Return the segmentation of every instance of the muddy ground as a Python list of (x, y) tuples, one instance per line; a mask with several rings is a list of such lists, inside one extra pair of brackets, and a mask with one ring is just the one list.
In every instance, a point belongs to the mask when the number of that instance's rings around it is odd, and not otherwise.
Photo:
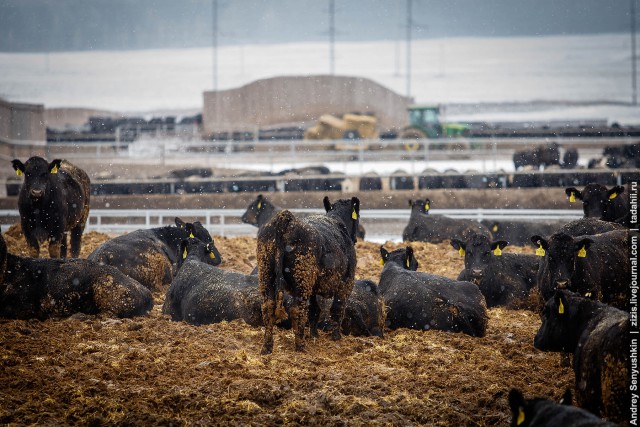
[[(290, 424), (317, 425), (376, 425), (507, 426), (511, 418), (506, 397), (511, 386), (522, 389), (526, 396), (544, 396), (556, 399), (574, 382), (571, 369), (559, 367), (559, 355), (536, 351), (531, 343), (540, 323), (539, 316), (530, 310), (491, 309), (487, 336), (480, 338), (436, 331), (389, 330), (384, 339), (346, 337), (335, 343), (326, 334), (308, 344), (306, 354), (293, 352), (293, 332), (277, 330), (273, 355), (260, 356), (262, 331), (237, 321), (201, 327), (173, 321), (160, 313), (164, 295), (157, 293), (154, 309), (147, 315), (132, 319), (114, 319), (98, 316), (77, 315), (67, 319), (40, 321), (0, 320), (0, 423), (51, 425), (71, 424), (88, 425), (267, 425)], [(462, 260), (448, 244), (413, 244), (421, 269), (455, 278), (462, 267)], [(247, 237), (214, 239), (224, 258), (223, 267), (248, 274), (255, 264), (255, 239)], [(380, 272), (378, 244), (359, 241), (357, 278), (377, 280)], [(4, 234), (11, 252), (26, 255), (26, 245), (16, 226)], [(92, 232), (84, 237), (83, 258), (110, 236)], [(403, 245), (389, 243), (384, 246), (391, 250)], [(531, 249), (509, 248), (514, 251), (527, 251)]]

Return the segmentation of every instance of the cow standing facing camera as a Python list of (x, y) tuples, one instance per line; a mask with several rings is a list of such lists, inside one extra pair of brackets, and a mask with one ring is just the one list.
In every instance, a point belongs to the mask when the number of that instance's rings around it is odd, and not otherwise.
[(71, 257), (77, 258), (80, 253), (82, 236), (89, 214), (90, 190), (90, 180), (85, 171), (64, 160), (56, 159), (50, 162), (40, 157), (35, 156), (30, 158), (24, 163), (17, 159), (12, 160), (12, 164), (18, 176), (24, 176), (24, 182), (18, 195), (18, 205), (22, 227), (31, 257), (38, 258), (40, 251), (40, 245), (47, 241), (49, 242), (49, 257), (54, 258), (65, 258), (67, 254), (67, 232), (71, 231)]

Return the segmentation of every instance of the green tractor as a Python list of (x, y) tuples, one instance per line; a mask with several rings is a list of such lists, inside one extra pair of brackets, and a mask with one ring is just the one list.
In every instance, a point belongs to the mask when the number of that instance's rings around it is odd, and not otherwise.
[[(440, 106), (436, 105), (413, 105), (408, 107), (410, 124), (401, 131), (400, 138), (406, 140), (415, 140), (404, 145), (407, 150), (416, 150), (420, 148), (419, 140), (424, 139), (459, 138), (468, 136), (469, 132), (469, 126), (461, 123), (442, 123), (440, 120)], [(435, 148), (445, 148), (448, 144), (438, 144)], [(456, 147), (449, 147), (455, 149), (461, 144), (455, 144)]]

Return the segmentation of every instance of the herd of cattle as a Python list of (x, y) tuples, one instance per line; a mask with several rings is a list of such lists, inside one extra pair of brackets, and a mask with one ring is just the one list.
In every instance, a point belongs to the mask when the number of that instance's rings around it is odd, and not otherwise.
[[(512, 306), (525, 299), (535, 287), (540, 295), (542, 324), (532, 344), (540, 350), (572, 354), (577, 407), (541, 399), (527, 400), (517, 389), (508, 394), (515, 426), (613, 425), (597, 417), (624, 424), (629, 420), (629, 387), (630, 362), (626, 342), (630, 327), (629, 281), (632, 273), (629, 249), (631, 214), (623, 185), (609, 188), (591, 183), (581, 191), (572, 187), (565, 190), (570, 200), (582, 200), (585, 218), (567, 223), (505, 222), (482, 223), (430, 214), (430, 199), (410, 201), (411, 215), (402, 237), (404, 241), (448, 242), (464, 259), (464, 267), (456, 280), (421, 271), (411, 246), (390, 251), (380, 246), (382, 272), (377, 283), (370, 280), (356, 281), (356, 241), (366, 233), (360, 223), (360, 201), (357, 197), (323, 202), (326, 213), (298, 217), (270, 203), (260, 194), (248, 207), (241, 220), (257, 227), (257, 268), (249, 275), (218, 268), (223, 258), (207, 230), (198, 222), (186, 223), (176, 218), (176, 225), (140, 230), (108, 240), (85, 259), (78, 259), (82, 235), (89, 212), (89, 177), (70, 162), (33, 157), (25, 162), (12, 161), (17, 174), (24, 177), (18, 200), (22, 228), (29, 250), (30, 257), (12, 255), (0, 234), (0, 317), (21, 319), (63, 317), (79, 312), (124, 317), (143, 315), (153, 307), (153, 293), (165, 293), (162, 311), (174, 320), (198, 325), (242, 318), (250, 326), (264, 327), (263, 354), (272, 353), (275, 326), (294, 330), (296, 351), (304, 351), (306, 327), (316, 337), (319, 328), (338, 341), (343, 333), (384, 337), (384, 331), (402, 328), (443, 330), (484, 337), (489, 319), (487, 307)], [(505, 246), (533, 244), (536, 254), (504, 253)], [(38, 258), (43, 242), (49, 245), (49, 259)], [(71, 258), (67, 260), (67, 232), (71, 233)]]

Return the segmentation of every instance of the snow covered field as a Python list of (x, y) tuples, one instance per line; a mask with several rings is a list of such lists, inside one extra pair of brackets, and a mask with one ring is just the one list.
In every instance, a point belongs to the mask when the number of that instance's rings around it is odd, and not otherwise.
[[(503, 38), (461, 38), (414, 40), (412, 50), (411, 93), (417, 102), (442, 103), (519, 103), (535, 101), (549, 101), (515, 109), (512, 105), (494, 106), (490, 112), (483, 108), (460, 111), (451, 110), (449, 120), (606, 120), (623, 124), (640, 123), (640, 108), (626, 105), (631, 100), (630, 39), (625, 33), (600, 35)], [(14, 101), (42, 103), (47, 107), (88, 107), (125, 112), (176, 111), (194, 112), (202, 109), (202, 91), (213, 89), (212, 48), (132, 51), (105, 51), (22, 54), (0, 53), (0, 97)], [(219, 90), (237, 87), (258, 79), (282, 75), (328, 74), (329, 70), (329, 43), (292, 43), (277, 45), (251, 45), (218, 48)], [(335, 43), (336, 74), (367, 77), (401, 94), (406, 94), (405, 45), (403, 41)]]

